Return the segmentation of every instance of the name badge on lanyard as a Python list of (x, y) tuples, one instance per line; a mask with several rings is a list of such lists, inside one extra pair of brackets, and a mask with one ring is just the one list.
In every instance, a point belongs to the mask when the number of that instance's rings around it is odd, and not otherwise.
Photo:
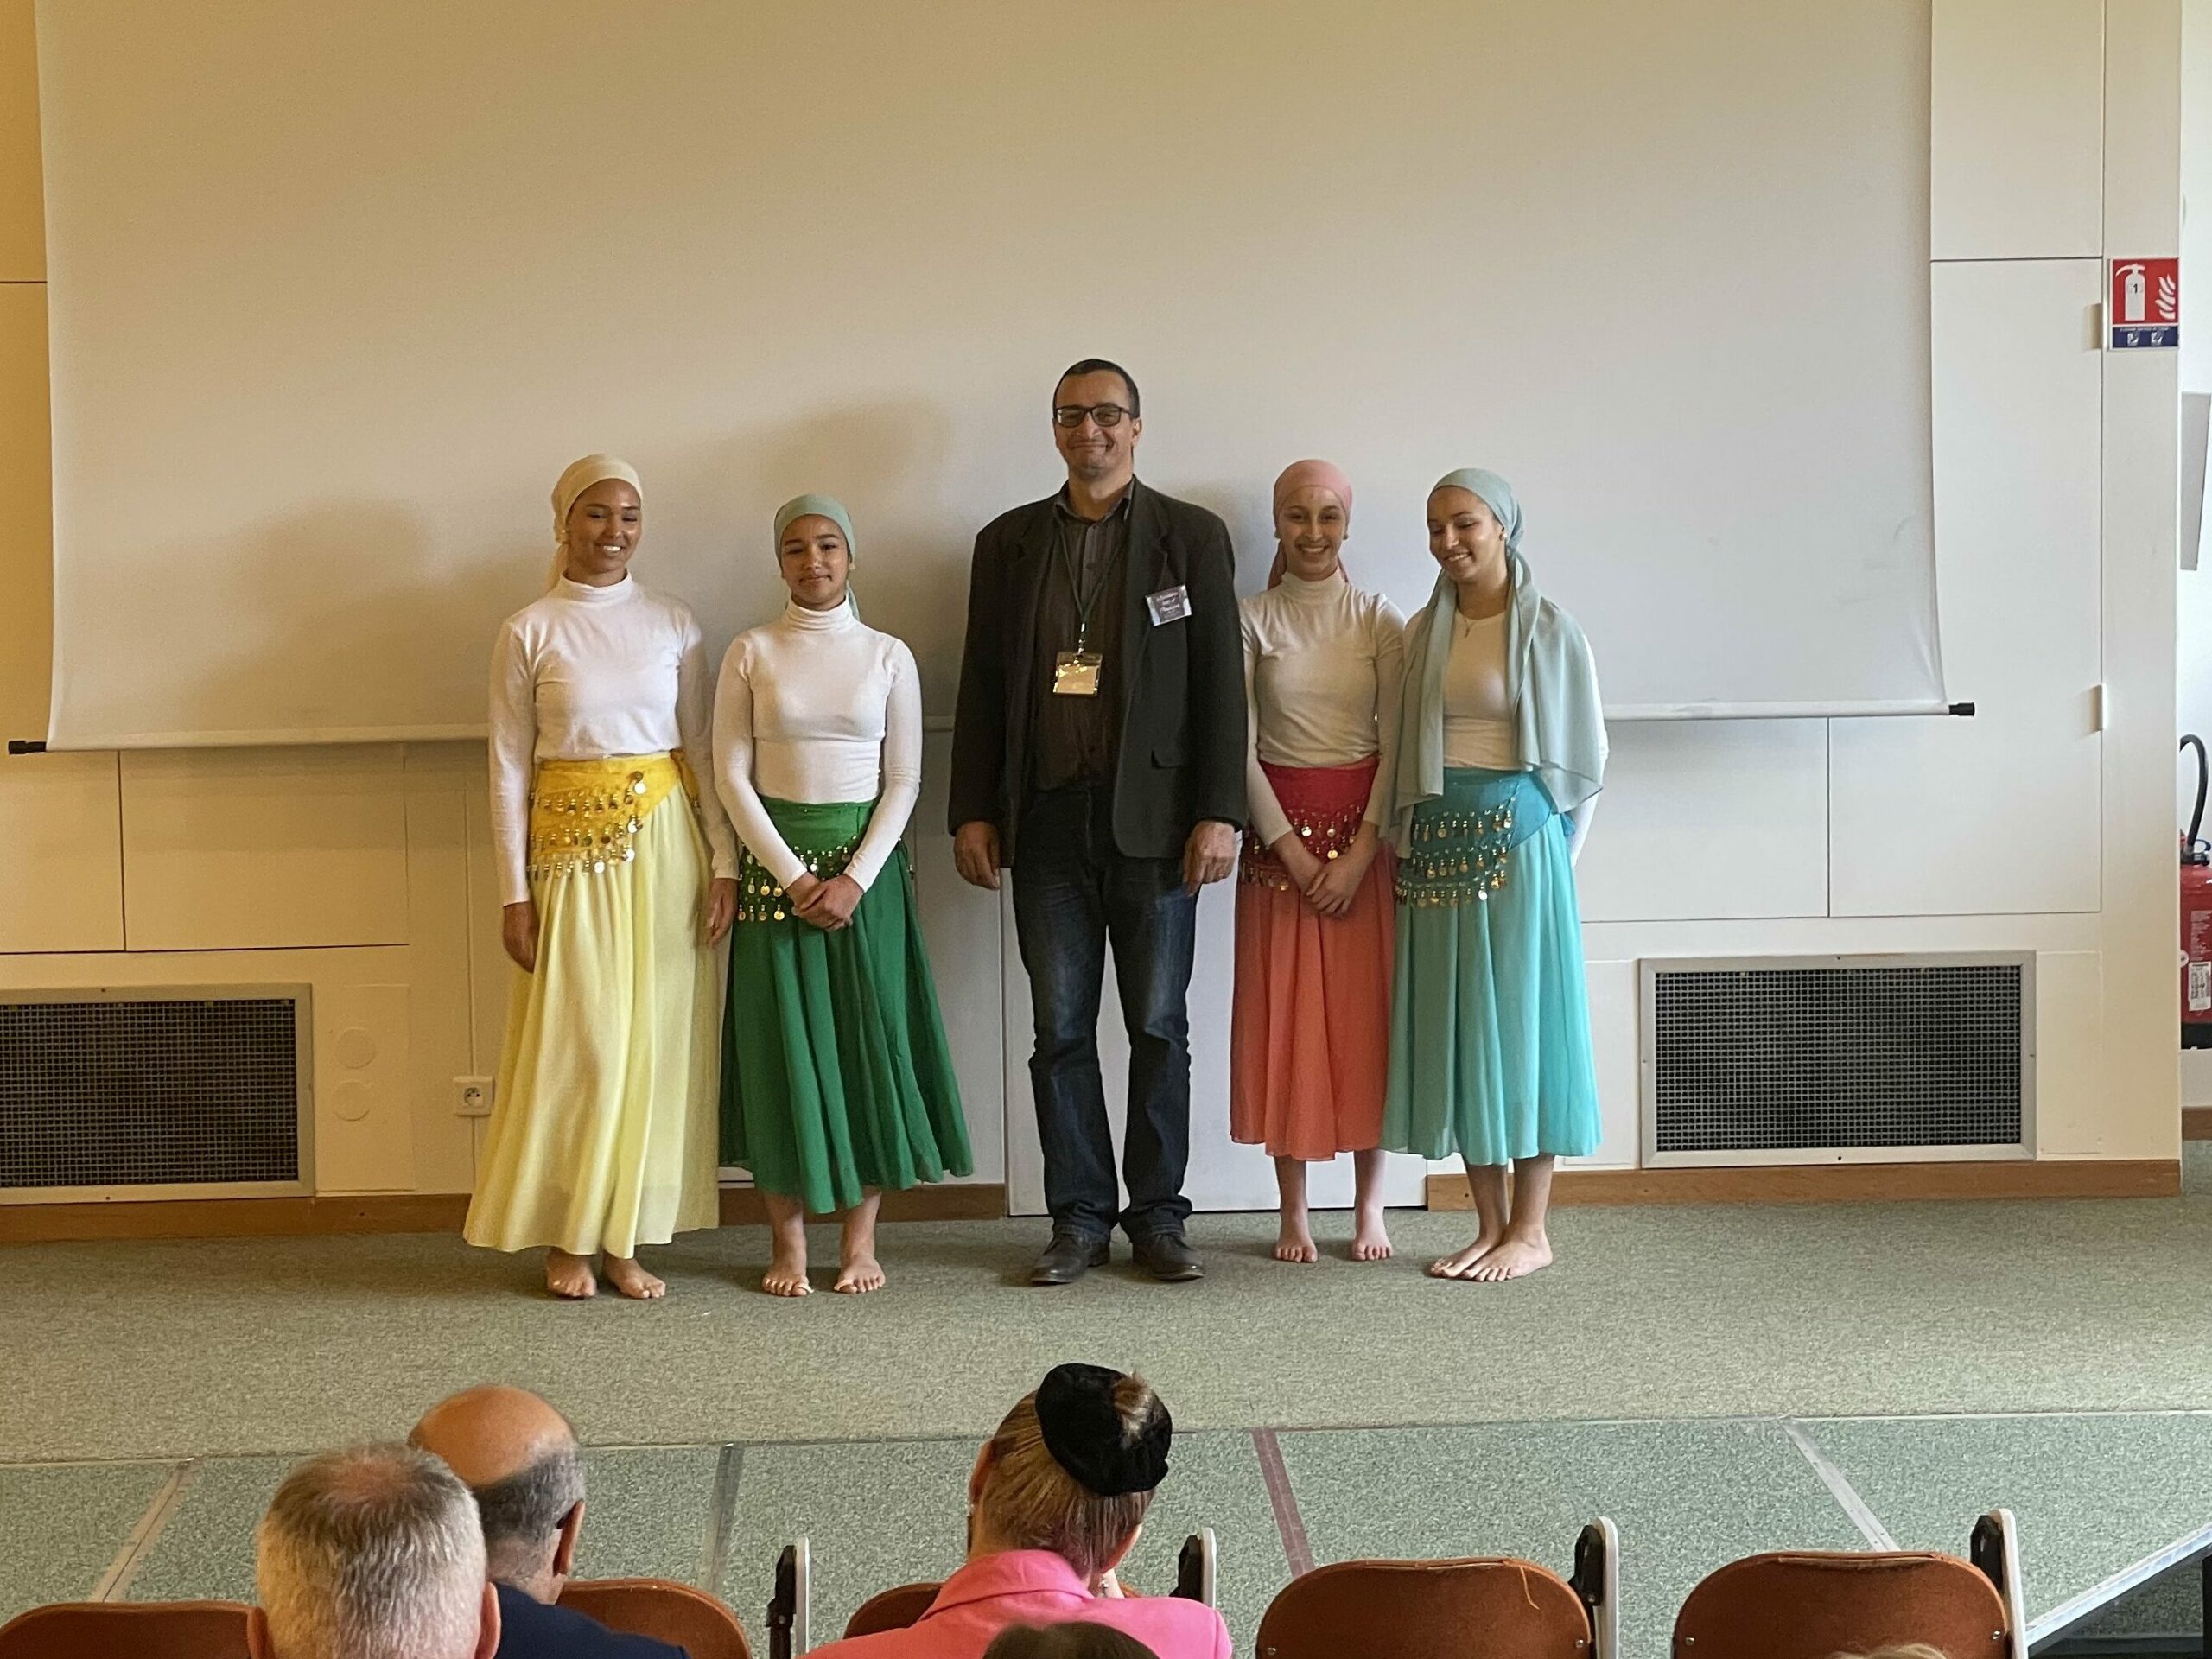
[(1056, 652), (1052, 690), (1055, 696), (1094, 697), (1098, 695), (1103, 659), (1101, 654), (1077, 645), (1077, 649)]

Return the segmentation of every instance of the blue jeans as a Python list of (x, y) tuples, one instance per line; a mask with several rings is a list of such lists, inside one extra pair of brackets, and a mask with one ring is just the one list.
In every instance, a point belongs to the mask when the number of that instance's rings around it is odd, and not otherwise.
[[(1045, 1171), (1046, 1197), (1056, 1230), (1101, 1243), (1118, 1222), (1131, 1237), (1182, 1233), (1191, 1206), (1181, 1192), (1189, 1153), (1190, 1065), (1186, 993), (1193, 966), (1197, 897), (1184, 891), (1181, 860), (1128, 857), (1113, 845), (1111, 791), (1101, 786), (1077, 785), (1033, 797), (1025, 811), (1012, 879), (1017, 934), (1032, 992), (1035, 1042), (1030, 1067)], [(1123, 1170), (1130, 1202), (1121, 1212), (1097, 1046), (1106, 948), (1110, 944), (1131, 1053)]]

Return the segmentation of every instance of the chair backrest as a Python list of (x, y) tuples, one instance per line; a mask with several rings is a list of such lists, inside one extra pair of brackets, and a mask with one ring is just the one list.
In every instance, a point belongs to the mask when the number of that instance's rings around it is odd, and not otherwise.
[(1507, 1557), (1421, 1561), (1359, 1560), (1320, 1567), (1294, 1580), (1276, 1596), (1261, 1621), (1257, 1641), (1259, 1659), (1337, 1659), (1354, 1652), (1367, 1659), (1589, 1659), (1592, 1633), (1586, 1611), (1573, 1589), (1554, 1573), (1535, 1563)]
[(1826, 1659), (1840, 1652), (1865, 1653), (1893, 1645), (1924, 1643), (1953, 1659), (2005, 1659), (2011, 1638), (2005, 1601), (1986, 1576), (1963, 1560), (1938, 1553), (1768, 1553), (1717, 1569), (1694, 1589), (1675, 1620), (1672, 1652), (1694, 1659)]
[(570, 1581), (562, 1592), (560, 1605), (582, 1613), (616, 1630), (652, 1637), (683, 1648), (692, 1659), (751, 1659), (751, 1651), (738, 1617), (721, 1600), (691, 1586), (669, 1580), (643, 1578)]
[(849, 1619), (843, 1635), (847, 1638), (910, 1627), (926, 1611), (942, 1586), (938, 1582), (905, 1584), (880, 1592), (865, 1602)]
[(248, 1608), (238, 1602), (57, 1604), (27, 1611), (0, 1629), (0, 1659), (245, 1659)]

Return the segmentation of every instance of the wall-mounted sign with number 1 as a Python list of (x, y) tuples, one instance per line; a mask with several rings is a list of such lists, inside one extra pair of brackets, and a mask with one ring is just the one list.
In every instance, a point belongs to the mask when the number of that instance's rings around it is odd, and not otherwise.
[(2115, 259), (2110, 261), (2110, 345), (2113, 349), (2177, 348), (2179, 345), (2179, 259), (2170, 257)]

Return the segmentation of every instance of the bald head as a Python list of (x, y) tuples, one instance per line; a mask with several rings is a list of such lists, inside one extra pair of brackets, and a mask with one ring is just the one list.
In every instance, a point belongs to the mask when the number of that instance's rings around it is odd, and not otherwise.
[(429, 1408), (410, 1436), (410, 1444), (442, 1459), (473, 1492), (481, 1515), (490, 1576), (543, 1600), (555, 1599), (569, 1566), (584, 1497), (582, 1465), (572, 1427), (549, 1402), (526, 1390), (502, 1385), (485, 1385), (454, 1395)]

